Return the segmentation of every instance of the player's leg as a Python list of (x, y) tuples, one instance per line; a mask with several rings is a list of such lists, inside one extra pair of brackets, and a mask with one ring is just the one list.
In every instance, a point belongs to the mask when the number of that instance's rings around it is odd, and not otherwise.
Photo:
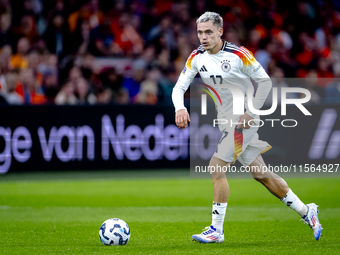
[[(288, 193), (289, 189), (288, 185), (287, 184), (284, 179), (272, 172), (268, 171), (268, 170), (265, 164), (261, 155), (258, 155), (256, 159), (249, 165), (253, 178), (262, 184), (275, 196), (280, 199), (281, 199)], [(302, 202), (298, 204), (301, 205)], [(306, 214), (301, 215), (302, 216)]]
[(259, 155), (250, 165), (252, 172), (253, 178), (262, 184), (274, 195), (278, 198), (285, 204), (292, 209), (298, 213), (303, 219), (313, 230), (314, 236), (317, 241), (320, 238), (322, 229), (318, 219), (318, 213), (317, 206), (313, 203), (305, 205), (292, 190), (288, 186), (284, 179), (273, 173), (268, 170), (265, 164), (261, 155)]
[(209, 165), (211, 170), (215, 168), (215, 171), (210, 171), (212, 179), (213, 185), (213, 197), (212, 220), (212, 225), (221, 235), (223, 232), (223, 225), (226, 212), (228, 198), (229, 196), (229, 187), (225, 172), (222, 168), (226, 169), (231, 164), (215, 157), (212, 157)]
[(225, 172), (223, 171), (223, 167), (227, 168), (231, 164), (226, 162), (225, 162), (213, 156), (210, 161), (209, 166), (210, 166), (210, 170), (214, 169), (214, 171), (210, 171), (211, 177), (212, 177), (213, 187), (213, 198), (214, 202), (219, 203), (227, 203), (227, 202), (229, 195), (229, 187)]
[(212, 219), (212, 223), (210, 227), (208, 227), (200, 234), (193, 235), (192, 238), (194, 241), (206, 243), (220, 243), (224, 241), (224, 236), (223, 225), (225, 217), (229, 192), (229, 187), (227, 179), (223, 168), (225, 169), (231, 164), (215, 157), (212, 157), (209, 164), (210, 173), (212, 178), (213, 186), (213, 198)]

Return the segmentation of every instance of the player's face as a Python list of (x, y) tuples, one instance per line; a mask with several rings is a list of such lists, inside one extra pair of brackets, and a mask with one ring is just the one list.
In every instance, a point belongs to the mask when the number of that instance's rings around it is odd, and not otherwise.
[(197, 29), (198, 37), (204, 49), (208, 51), (212, 51), (218, 46), (221, 41), (221, 37), (223, 32), (223, 29), (215, 25), (213, 25), (212, 21), (207, 21), (209, 22), (205, 22), (199, 23), (197, 25)]

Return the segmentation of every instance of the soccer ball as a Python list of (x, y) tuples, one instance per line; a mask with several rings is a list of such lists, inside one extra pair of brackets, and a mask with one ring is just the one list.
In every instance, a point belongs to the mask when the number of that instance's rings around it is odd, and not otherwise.
[(105, 245), (126, 245), (128, 242), (130, 238), (130, 230), (128, 226), (125, 221), (122, 220), (117, 218), (113, 218), (106, 220), (101, 226), (99, 231), (99, 235), (101, 242)]

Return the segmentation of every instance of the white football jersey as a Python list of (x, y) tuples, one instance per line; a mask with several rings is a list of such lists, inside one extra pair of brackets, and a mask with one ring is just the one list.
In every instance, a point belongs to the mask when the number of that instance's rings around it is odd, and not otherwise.
[[(232, 95), (229, 89), (225, 88), (219, 88), (218, 84), (232, 84), (242, 90), (243, 94), (247, 96), (247, 91), (250, 87), (252, 92), (249, 96), (253, 96), (254, 92), (254, 88), (250, 78), (259, 84), (255, 97), (253, 99), (253, 104), (255, 109), (261, 108), (271, 88), (271, 83), (269, 77), (263, 68), (256, 60), (252, 53), (244, 47), (240, 47), (228, 42), (223, 41), (223, 47), (217, 54), (210, 54), (201, 46), (194, 50), (189, 57), (183, 70), (180, 75), (178, 80), (174, 88), (172, 97), (176, 111), (182, 109), (186, 109), (184, 105), (183, 98), (184, 93), (188, 88), (196, 74), (199, 73), (204, 83), (212, 87), (217, 92), (218, 96), (209, 88), (211, 94), (215, 97), (218, 115), (217, 118), (231, 120), (237, 122), (241, 115), (233, 115), (233, 104)], [(250, 116), (258, 118), (256, 115), (247, 110), (246, 103), (245, 106), (246, 111)], [(226, 127), (220, 127), (221, 131)], [(263, 82), (265, 80), (268, 82)]]

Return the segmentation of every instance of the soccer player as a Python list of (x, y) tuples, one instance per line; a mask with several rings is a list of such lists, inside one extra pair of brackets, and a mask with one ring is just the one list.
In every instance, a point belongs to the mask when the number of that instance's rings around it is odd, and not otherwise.
[[(243, 115), (233, 115), (232, 108), (233, 104), (232, 95), (228, 89), (222, 88), (218, 84), (231, 84), (241, 90), (245, 96), (248, 88), (253, 88), (250, 77), (258, 84), (255, 96), (251, 95), (254, 108), (260, 110), (272, 86), (269, 76), (255, 59), (252, 53), (245, 48), (237, 46), (231, 43), (221, 40), (223, 29), (223, 20), (219, 14), (212, 12), (206, 12), (197, 19), (197, 32), (201, 45), (191, 53), (181, 74), (173, 90), (172, 97), (176, 112), (175, 117), (176, 125), (183, 129), (187, 127), (190, 118), (184, 103), (184, 94), (195, 76), (199, 73), (204, 83), (210, 86), (217, 91), (222, 101), (222, 105), (217, 107), (218, 119), (224, 119), (231, 120), (236, 125), (219, 125), (222, 136), (216, 151), (210, 160), (209, 167), (225, 167), (225, 169), (237, 159), (242, 165), (250, 167), (254, 179), (262, 184), (275, 196), (301, 216), (304, 222), (312, 228), (315, 239), (319, 240), (322, 228), (318, 218), (318, 206), (313, 203), (305, 204), (295, 195), (284, 180), (277, 175), (269, 171), (263, 171), (266, 167), (261, 155), (272, 147), (269, 144), (258, 139), (258, 125), (253, 125), (258, 117), (248, 109)], [(229, 188), (226, 176), (223, 171), (210, 171), (213, 184), (213, 195), (212, 224), (200, 234), (193, 235), (192, 239), (197, 242), (210, 243), (220, 243), (224, 241), (224, 235), (223, 226), (229, 193)]]

